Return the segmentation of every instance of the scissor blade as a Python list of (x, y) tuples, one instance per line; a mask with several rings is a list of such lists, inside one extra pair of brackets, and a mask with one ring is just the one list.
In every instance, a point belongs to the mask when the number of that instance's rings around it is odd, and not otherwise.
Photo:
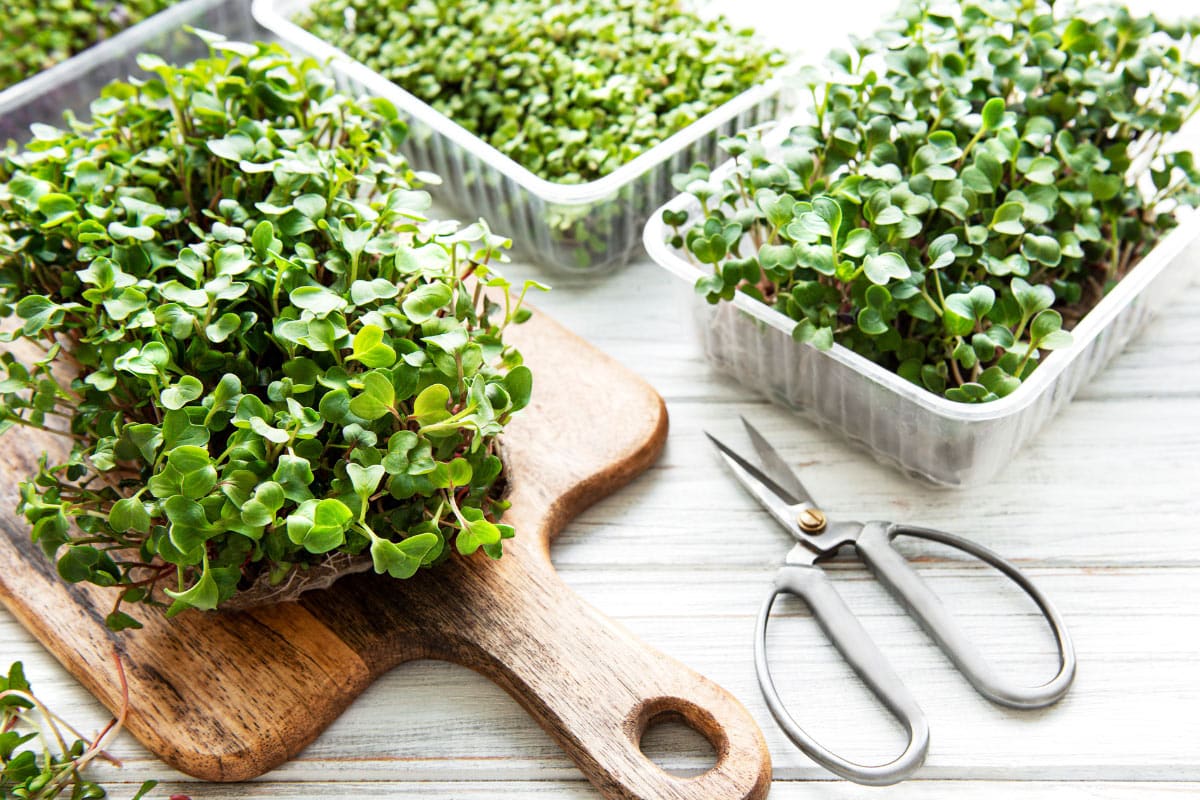
[(817, 504), (793, 470), (766, 439), (743, 415), (741, 420), (755, 447), (761, 462), (772, 478), (775, 484), (785, 489), (788, 494), (796, 499), (791, 502), (804, 502), (817, 508)]
[(712, 441), (737, 478), (765, 508), (782, 521), (790, 517), (790, 506), (799, 502), (754, 465), (709, 433), (704, 433)]

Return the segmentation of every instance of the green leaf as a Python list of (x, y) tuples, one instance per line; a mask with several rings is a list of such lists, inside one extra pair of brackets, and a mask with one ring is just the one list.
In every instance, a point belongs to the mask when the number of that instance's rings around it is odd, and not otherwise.
[(969, 293), (955, 293), (947, 296), (944, 309), (943, 324), (947, 332), (959, 336), (968, 335), (975, 327), (977, 321), (981, 321), (995, 304), (995, 292), (986, 285), (975, 286)]
[(1056, 266), (1061, 262), (1062, 256), (1061, 248), (1057, 240), (1052, 236), (1042, 236), (1026, 232), (1022, 240), (1021, 252), (1027, 259), (1041, 263), (1051, 267)]
[(941, 269), (954, 263), (955, 257), (954, 249), (958, 243), (958, 237), (952, 233), (947, 233), (936, 238), (930, 243), (928, 251), (931, 261), (929, 268), (933, 270)]
[(286, 498), (293, 502), (302, 503), (312, 498), (310, 487), (314, 481), (314, 476), (310, 462), (305, 458), (290, 454), (280, 454), (276, 468), (272, 476), (272, 480), (281, 486)]
[(135, 498), (125, 498), (115, 502), (109, 512), (109, 523), (112, 528), (119, 533), (132, 532), (143, 534), (149, 533), (151, 525), (151, 518), (144, 505), (141, 501)]
[(450, 413), (446, 408), (450, 398), (450, 391), (444, 384), (432, 384), (415, 397), (413, 417), (422, 427), (440, 422), (450, 417)]
[(204, 391), (203, 385), (198, 378), (190, 375), (185, 375), (178, 380), (178, 382), (161, 391), (160, 400), (163, 406), (171, 410), (179, 409), (202, 396)]
[(1123, 185), (1122, 176), (1094, 172), (1088, 175), (1088, 190), (1095, 200), (1103, 202), (1113, 199), (1120, 191)]
[(205, 327), (205, 334), (209, 341), (219, 344), (225, 342), (241, 328), (242, 322), (241, 318), (235, 313), (227, 313), (222, 315), (214, 322)]
[(504, 384), (512, 403), (510, 410), (514, 412), (527, 407), (531, 399), (533, 384), (533, 378), (532, 371), (523, 364), (512, 368), (504, 378)]
[(45, 221), (42, 225), (43, 229), (55, 227), (75, 218), (78, 206), (74, 198), (67, 194), (55, 193), (47, 193), (38, 198), (37, 203), (38, 210), (46, 217)]
[(911, 271), (903, 257), (897, 253), (890, 252), (867, 256), (863, 263), (863, 270), (871, 282), (880, 285), (885, 285), (894, 280), (903, 280), (911, 276)]
[(874, 249), (877, 245), (877, 241), (874, 235), (868, 228), (855, 228), (848, 233), (841, 248), (841, 255), (853, 258), (861, 258), (870, 250)]
[(365, 506), (369, 497), (375, 493), (385, 473), (384, 465), (380, 464), (366, 467), (352, 463), (347, 465), (347, 474), (356, 493)]
[(287, 517), (286, 526), (289, 539), (295, 544), (304, 547), (307, 552), (315, 554), (327, 553), (341, 546), (345, 540), (345, 532), (355, 517), (350, 509), (339, 500), (327, 498), (322, 500), (310, 500), (303, 503)]
[(396, 351), (388, 345), (383, 343), (384, 330), (376, 325), (365, 325), (354, 337), (352, 347), (353, 353), (348, 360), (357, 360), (365, 366), (372, 368), (384, 368), (393, 366), (396, 361)]
[(479, 509), (467, 507), (462, 509), (465, 525), (459, 532), (455, 539), (455, 546), (460, 554), (468, 556), (472, 554), (481, 547), (499, 543), (502, 537), (500, 529), (494, 524), (486, 520)]
[(366, 420), (376, 420), (390, 413), (395, 415), (395, 391), (390, 377), (386, 372), (375, 370), (361, 376), (362, 391), (349, 402), (349, 410), (356, 416)]
[(995, 211), (990, 225), (991, 229), (999, 233), (1013, 236), (1024, 234), (1025, 228), (1022, 219), (1024, 212), (1024, 207), (1020, 203), (1012, 202), (1006, 202), (998, 207)]
[(25, 321), (21, 331), (28, 336), (35, 336), (48, 326), (59, 325), (65, 313), (63, 308), (42, 295), (29, 295), (21, 299), (16, 305), (17, 316)]
[(239, 132), (234, 132), (220, 139), (213, 139), (206, 142), (206, 146), (209, 151), (220, 158), (236, 162), (251, 158), (255, 152), (255, 142), (248, 136)]
[(170, 521), (169, 535), (172, 544), (182, 553), (190, 553), (201, 547), (214, 533), (211, 526), (208, 522), (202, 506), (195, 500), (178, 494), (167, 498), (163, 503), (163, 509)]
[(1005, 103), (1002, 97), (994, 97), (986, 101), (981, 111), (982, 125), (984, 131), (991, 131), (999, 128), (1003, 120), (1005, 109)]
[(998, 366), (993, 366), (983, 371), (979, 377), (979, 382), (999, 397), (1004, 397), (1012, 393), (1021, 383), (1020, 379), (1008, 374)]
[[(108, 614), (105, 620), (106, 627), (111, 631), (116, 632), (133, 629), (140, 629), (144, 627), (140, 622), (125, 612), (115, 611)], [(155, 785), (151, 782), (151, 788)]]
[(864, 308), (859, 313), (857, 319), (857, 324), (860, 330), (864, 333), (874, 336), (882, 335), (888, 331), (888, 327), (878, 309), (874, 308)]
[(215, 609), (219, 602), (219, 589), (206, 562), (200, 578), (190, 589), (177, 592), (166, 588), (165, 593), (174, 599), (179, 605), (205, 611)]
[(1032, 285), (1019, 277), (1013, 279), (1011, 283), (1011, 290), (1023, 314), (1028, 317), (1053, 305), (1055, 297), (1053, 291), (1050, 287), (1042, 285)]
[(1059, 162), (1053, 158), (1042, 156), (1032, 160), (1025, 172), (1025, 178), (1032, 183), (1044, 186), (1054, 185), (1056, 178), (1056, 171), (1059, 166)]
[(251, 238), (256, 257), (261, 261), (265, 261), (268, 258), (275, 240), (275, 233), (274, 226), (270, 220), (264, 219), (257, 224), (254, 229)]
[(310, 312), (319, 317), (324, 317), (333, 312), (344, 308), (346, 304), (345, 300), (325, 287), (315, 286), (301, 286), (291, 291), (289, 297), (293, 305)]
[(454, 459), (448, 463), (449, 478), (452, 486), (457, 487), (469, 486), (473, 476), (473, 471), (470, 463), (466, 459), (460, 457)]
[(440, 547), (441, 542), (439, 537), (432, 533), (421, 533), (396, 542), (381, 538), (372, 539), (371, 554), (375, 572), (379, 574), (388, 573), (392, 578), (405, 579), (412, 577), (435, 549)]
[(1032, 322), (1030, 328), (1030, 335), (1035, 343), (1062, 329), (1062, 317), (1058, 312), (1051, 309), (1040, 311)]
[(424, 323), (449, 304), (452, 294), (449, 287), (441, 283), (430, 283), (420, 285), (409, 294), (403, 301), (401, 306), (404, 313), (412, 323), (417, 324)]

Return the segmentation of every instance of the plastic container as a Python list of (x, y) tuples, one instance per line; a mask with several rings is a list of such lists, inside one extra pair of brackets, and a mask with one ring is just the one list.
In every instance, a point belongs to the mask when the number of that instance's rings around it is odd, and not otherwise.
[[(1191, 213), (1073, 328), (1074, 345), (1049, 353), (1028, 379), (1009, 396), (984, 404), (958, 403), (924, 390), (839, 344), (824, 352), (792, 339), (793, 320), (740, 292), (733, 302), (713, 306), (695, 294), (697, 323), (708, 359), (743, 385), (836, 431), (870, 451), (880, 461), (942, 486), (965, 487), (982, 484), (997, 474), (1038, 430), (1133, 337), (1153, 313), (1186, 285), (1200, 263), (1200, 247), (1191, 246), (1200, 236), (1200, 214)], [(688, 195), (679, 195), (653, 214), (644, 232), (645, 247), (656, 262), (693, 286), (703, 271), (667, 242), (668, 231), (660, 212), (686, 210), (691, 220), (699, 217), (699, 203)], [(782, 126), (765, 139), (768, 146), (777, 145), (785, 130)], [(729, 161), (714, 172), (715, 180), (727, 175), (734, 165)]]
[(61, 125), (65, 109), (83, 113), (106, 83), (136, 74), (146, 75), (136, 66), (136, 55), (142, 52), (153, 52), (171, 61), (187, 61), (203, 56), (207, 52), (202, 40), (182, 28), (187, 25), (222, 33), (232, 38), (257, 38), (257, 32), (245, 3), (234, 0), (184, 0), (65, 60), (0, 92), (0, 143), (11, 140), (24, 141), (29, 137), (29, 125), (35, 122)]
[(776, 118), (786, 104), (785, 78), (780, 75), (746, 91), (602, 178), (581, 184), (559, 184), (540, 177), (389, 80), (290, 21), (309, 6), (312, 0), (254, 0), (252, 10), (255, 19), (294, 51), (329, 62), (343, 89), (388, 98), (409, 121), (411, 135), (405, 151), (413, 167), (438, 173), (445, 183), (435, 196), (468, 216), (486, 218), (496, 231), (512, 237), (517, 250), (539, 262), (569, 270), (613, 270), (626, 263), (637, 248), (641, 230), (651, 211), (674, 194), (670, 178), (697, 162), (712, 162), (717, 156), (717, 139)]

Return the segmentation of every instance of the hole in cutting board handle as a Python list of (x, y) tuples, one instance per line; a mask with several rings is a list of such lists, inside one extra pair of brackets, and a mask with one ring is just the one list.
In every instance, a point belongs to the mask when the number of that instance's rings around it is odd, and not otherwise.
[(697, 777), (716, 769), (720, 755), (727, 747), (726, 737), (716, 720), (706, 711), (685, 700), (677, 698), (661, 698), (643, 706), (637, 733), (639, 748), (644, 756), (669, 775), (685, 778)]

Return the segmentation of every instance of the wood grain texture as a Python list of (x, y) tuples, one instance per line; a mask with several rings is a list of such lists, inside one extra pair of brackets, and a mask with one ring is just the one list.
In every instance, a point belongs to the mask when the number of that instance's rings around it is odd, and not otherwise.
[[(771, 767), (762, 734), (739, 701), (708, 680), (640, 643), (568, 590), (549, 562), (549, 540), (576, 514), (650, 467), (666, 441), (667, 415), (661, 399), (647, 384), (541, 314), (512, 334), (538, 379), (533, 402), (503, 437), (513, 505), (504, 519), (518, 530), (501, 560), (458, 558), (403, 583), (370, 574), (347, 577), (328, 591), (308, 593), (300, 601), (237, 614), (186, 614), (171, 622), (146, 614), (146, 628), (112, 636), (102, 624), (109, 597), (94, 589), (64, 584), (30, 543), (23, 522), (8, 517), (0, 541), (0, 599), (110, 710), (121, 704), (112, 653), (118, 651), (127, 668), (132, 706), (127, 727), (151, 750), (185, 773), (215, 781), (245, 780), (277, 766), (309, 744), (372, 681), (401, 662), (425, 658), (448, 660), (477, 670), (507, 690), (564, 749), (606, 798), (677, 800), (757, 800), (767, 793)], [(645, 727), (661, 716), (678, 716), (709, 739), (717, 753), (716, 767), (693, 778), (670, 775), (644, 756), (639, 743)], [(16, 487), (43, 449), (58, 446), (30, 436), (6, 450), (0, 466), (0, 503), (14, 504)]]
[[(1179, 800), (1200, 795), (1200, 783), (1167, 784), (1148, 782), (1014, 782), (994, 781), (978, 782), (945, 780), (925, 782), (913, 781), (888, 791), (888, 797), (906, 800), (1067, 800), (1144, 800), (1149, 797)], [(422, 800), (495, 800), (499, 797), (520, 797), (529, 800), (593, 800), (595, 790), (580, 780), (530, 780), (520, 781), (430, 782), (421, 784), (409, 793), (397, 793), (395, 786), (388, 788), (387, 797), (418, 798)], [(357, 800), (382, 794), (379, 783), (347, 781), (293, 784), (264, 782), (204, 787), (202, 795), (192, 795), (198, 800), (271, 800), (308, 800), (317, 797), (327, 800)], [(777, 781), (770, 796), (772, 800), (860, 800), (871, 795), (855, 784), (829, 781)], [(173, 782), (158, 786), (154, 794), (164, 796), (172, 792), (198, 791), (194, 785)], [(137, 785), (110, 784), (112, 797), (129, 797), (136, 791)]]

